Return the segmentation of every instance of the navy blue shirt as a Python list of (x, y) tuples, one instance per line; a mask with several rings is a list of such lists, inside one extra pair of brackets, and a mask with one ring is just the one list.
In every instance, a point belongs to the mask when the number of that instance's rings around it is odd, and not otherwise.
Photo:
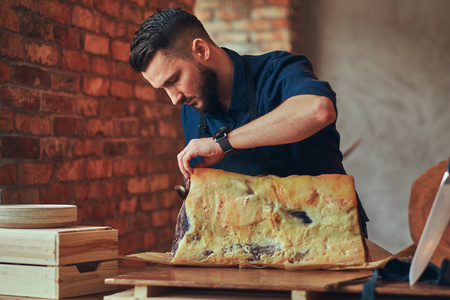
[[(236, 154), (225, 157), (221, 162), (211, 167), (239, 173), (256, 176), (271, 174), (284, 177), (295, 174), (302, 175), (339, 174), (346, 174), (342, 164), (342, 155), (339, 149), (340, 138), (334, 122), (312, 136), (302, 141), (290, 144), (261, 147), (250, 149), (242, 149)], [(250, 64), (255, 88), (258, 116), (261, 116), (273, 110), (284, 101), (295, 95), (310, 94), (325, 96), (331, 100), (336, 108), (336, 101), (335, 94), (328, 83), (317, 79), (313, 72), (312, 65), (305, 56), (291, 54), (287, 52), (277, 51), (258, 56), (244, 56)], [(232, 130), (250, 122), (249, 108), (247, 93), (245, 66), (242, 57), (235, 52), (224, 48), (230, 56), (234, 64), (234, 73), (231, 104), (227, 112), (221, 110), (215, 115), (207, 114), (207, 122), (210, 135), (225, 125), (229, 126)], [(187, 145), (191, 139), (197, 138), (200, 115), (190, 105), (183, 105), (181, 117), (185, 138)], [(190, 161), (193, 166), (202, 159), (198, 157)]]

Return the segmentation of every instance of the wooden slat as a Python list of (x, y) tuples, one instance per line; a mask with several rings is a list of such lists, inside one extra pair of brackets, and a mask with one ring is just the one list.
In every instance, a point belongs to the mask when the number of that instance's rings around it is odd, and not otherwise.
[(58, 249), (59, 253), (59, 260), (58, 265), (65, 265), (83, 262), (116, 259), (118, 255), (118, 230), (97, 230), (95, 231), (77, 232), (60, 234), (59, 237)]
[(68, 227), (57, 229), (0, 229), (0, 262), (7, 263), (27, 264), (51, 266), (58, 266), (89, 261), (117, 259), (117, 248), (118, 235), (117, 231), (107, 227)]
[(104, 285), (105, 278), (117, 275), (118, 261), (111, 261), (101, 262), (96, 270), (90, 272), (80, 273), (76, 266), (52, 267), (23, 265), (9, 264), (0, 264), (0, 274), (5, 274), (0, 281), (0, 294), (20, 296), (38, 297), (51, 299), (55, 299), (103, 292), (115, 290), (116, 286)]

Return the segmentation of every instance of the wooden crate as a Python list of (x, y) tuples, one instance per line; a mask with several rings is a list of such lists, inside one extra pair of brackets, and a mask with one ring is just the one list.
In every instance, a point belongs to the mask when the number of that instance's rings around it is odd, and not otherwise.
[(107, 227), (97, 227), (77, 226), (72, 227), (45, 229), (0, 229), (0, 294), (35, 297), (54, 298), (52, 299), (71, 297), (114, 290), (115, 286), (104, 285), (105, 278), (117, 275), (118, 264), (117, 260), (118, 252), (118, 231)]

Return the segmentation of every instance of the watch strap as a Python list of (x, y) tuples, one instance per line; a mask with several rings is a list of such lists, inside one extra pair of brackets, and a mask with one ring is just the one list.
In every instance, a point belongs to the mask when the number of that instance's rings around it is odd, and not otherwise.
[(229, 142), (226, 134), (225, 134), (220, 138), (215, 141), (220, 145), (220, 146), (226, 155), (230, 155), (235, 153), (239, 150), (233, 148)]

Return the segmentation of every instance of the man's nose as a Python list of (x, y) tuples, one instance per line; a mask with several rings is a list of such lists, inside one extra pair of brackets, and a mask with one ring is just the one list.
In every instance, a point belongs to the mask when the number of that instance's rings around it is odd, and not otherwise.
[(182, 93), (177, 90), (173, 89), (167, 89), (166, 91), (171, 100), (174, 105), (176, 105), (181, 102), (184, 96)]

